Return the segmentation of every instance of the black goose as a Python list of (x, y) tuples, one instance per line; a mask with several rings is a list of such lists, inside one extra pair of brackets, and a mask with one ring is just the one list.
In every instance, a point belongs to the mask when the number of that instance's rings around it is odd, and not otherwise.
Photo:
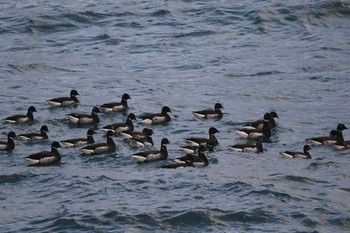
[(50, 100), (47, 101), (50, 106), (55, 107), (64, 107), (71, 106), (75, 104), (79, 103), (79, 101), (76, 96), (79, 95), (77, 91), (75, 90), (71, 90), (70, 95), (70, 97), (62, 97), (54, 98)]
[[(141, 147), (150, 146), (154, 146), (152, 135), (153, 134), (153, 130), (148, 128), (144, 128), (142, 132), (134, 132), (133, 136), (131, 138), (127, 138), (123, 140), (132, 147)], [(130, 132), (129, 135), (131, 134)]]
[(44, 151), (33, 154), (30, 155), (24, 158), (28, 163), (30, 165), (47, 165), (59, 162), (61, 159), (60, 153), (58, 152), (57, 148), (61, 147), (59, 143), (60, 142), (54, 141), (51, 145), (51, 151)]
[(307, 139), (305, 140), (308, 142), (314, 145), (332, 145), (336, 144), (337, 140), (337, 136), (338, 132), (335, 130), (331, 130), (329, 136), (325, 136), (315, 137)]
[(85, 114), (76, 113), (72, 113), (68, 114), (68, 117), (71, 122), (77, 124), (82, 125), (91, 124), (95, 124), (100, 122), (99, 115), (98, 117), (97, 113), (100, 113), (100, 109), (98, 107), (94, 107), (92, 110), (91, 115)]
[(223, 107), (220, 103), (216, 103), (214, 107), (214, 109), (209, 109), (198, 111), (194, 111), (193, 114), (196, 117), (200, 119), (221, 119), (223, 116), (223, 114), (221, 110)]
[[(175, 161), (180, 164), (183, 164), (183, 166), (202, 167), (208, 166), (209, 164), (209, 162), (205, 154), (205, 153), (207, 149), (205, 145), (200, 145), (197, 151), (197, 155), (193, 154), (187, 154), (184, 156), (176, 159)], [(172, 166), (165, 168), (178, 168), (174, 165), (168, 164)]]
[(228, 147), (229, 150), (236, 152), (241, 152), (258, 153), (262, 153), (263, 151), (263, 147), (262, 142), (263, 144), (264, 138), (261, 136), (257, 138), (257, 140), (256, 144), (236, 144)]
[[(259, 120), (249, 123), (246, 124), (242, 127), (244, 128), (251, 129), (255, 129), (262, 130), (264, 121), (264, 119), (259, 119)], [(269, 114), (269, 117), (270, 129), (273, 129), (277, 127), (277, 124), (275, 118), (279, 118), (276, 112), (275, 111), (271, 111)]]
[(199, 147), (200, 144), (204, 144), (206, 145), (208, 150), (212, 152), (215, 146), (219, 145), (218, 141), (215, 135), (215, 134), (219, 132), (215, 127), (210, 127), (208, 131), (209, 135), (209, 138), (193, 137), (185, 139), (185, 142), (190, 146)]
[(121, 102), (114, 102), (106, 103), (100, 106), (100, 110), (103, 112), (123, 112), (127, 110), (128, 106), (127, 100), (132, 98), (126, 93), (124, 93), (121, 99)]
[(139, 162), (148, 162), (160, 160), (164, 160), (168, 157), (168, 153), (166, 145), (170, 143), (168, 139), (167, 138), (163, 138), (161, 141), (161, 146), (160, 150), (150, 150), (136, 153), (131, 156)]
[(261, 130), (255, 129), (249, 129), (243, 128), (236, 131), (237, 134), (242, 138), (255, 139), (261, 136), (265, 137), (264, 138), (264, 141), (268, 142), (271, 136), (270, 122), (269, 124), (270, 115), (269, 113), (265, 113), (264, 118), (263, 128)]
[(93, 130), (95, 129), (89, 129), (87, 132), (87, 137), (85, 138), (77, 138), (65, 140), (61, 141), (62, 144), (66, 147), (77, 147), (82, 145), (91, 144), (95, 143), (95, 141), (93, 137), (93, 134), (97, 133)]
[(36, 112), (37, 112), (35, 107), (34, 106), (30, 106), (28, 109), (27, 114), (25, 115), (15, 115), (8, 117), (4, 119), (4, 123), (16, 124), (17, 123), (23, 123), (27, 122), (32, 121), (34, 120), (34, 116), (33, 113)]
[(130, 139), (132, 138), (137, 139), (141, 139), (150, 136), (154, 135), (153, 134), (153, 130), (149, 128), (144, 128), (141, 132), (135, 131), (129, 131), (121, 132), (120, 135), (121, 135), (123, 139)]
[(10, 131), (7, 135), (7, 141), (8, 142), (0, 141), (0, 151), (10, 151), (14, 150), (15, 146), (14, 139), (16, 136), (16, 134), (12, 131)]
[(49, 132), (47, 125), (43, 125), (40, 129), (40, 133), (29, 133), (17, 135), (20, 140), (26, 141), (30, 141), (43, 140), (48, 139), (48, 138), (47, 132)]
[(288, 151), (280, 152), (280, 154), (282, 157), (291, 158), (299, 158), (310, 159), (312, 158), (309, 152), (310, 149), (311, 151), (311, 147), (309, 145), (305, 145), (303, 148), (303, 152), (293, 151)]
[(86, 146), (81, 149), (83, 153), (87, 155), (91, 155), (107, 153), (111, 153), (115, 151), (116, 149), (116, 145), (112, 137), (114, 135), (113, 131), (108, 131), (107, 134), (107, 142), (105, 143), (98, 143)]
[(119, 134), (123, 132), (132, 132), (134, 129), (133, 120), (136, 120), (136, 118), (135, 114), (132, 113), (128, 114), (128, 115), (125, 123), (116, 123), (105, 126), (101, 129), (102, 131), (106, 132), (111, 131), (111, 130), (115, 132), (115, 134)]
[(152, 125), (161, 124), (165, 124), (171, 121), (171, 117), (167, 114), (172, 111), (170, 109), (168, 106), (164, 106), (162, 109), (161, 113), (158, 113), (146, 115), (141, 116), (142, 121), (141, 119), (140, 123), (145, 124), (154, 124)]

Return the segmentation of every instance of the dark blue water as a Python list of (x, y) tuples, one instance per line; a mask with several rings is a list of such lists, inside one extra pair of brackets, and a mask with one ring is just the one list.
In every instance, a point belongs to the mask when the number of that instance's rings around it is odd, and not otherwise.
[[(280, 158), (279, 151), (300, 150), (308, 137), (325, 135), (339, 123), (349, 126), (350, 26), (350, 1), (344, 1), (175, 1), (7, 1), (0, 2), (0, 61), (1, 119), (11, 115), (25, 113), (30, 104), (37, 108), (36, 119), (33, 124), (0, 126), (0, 140), (5, 140), (9, 129), (19, 133), (38, 131), (42, 123), (49, 126), (49, 140), (41, 143), (17, 142), (14, 152), (0, 154), (0, 232), (265, 232), (348, 232), (350, 228), (350, 167), (348, 151), (337, 151), (330, 147), (311, 147), (312, 160)], [(181, 155), (180, 146), (184, 145), (184, 138), (191, 136), (206, 136), (209, 127), (214, 126), (220, 131), (217, 135), (220, 145), (209, 157), (210, 165), (203, 169), (190, 168), (175, 170), (159, 169), (166, 161), (139, 165), (129, 156), (139, 150), (128, 148), (119, 137), (114, 138), (119, 147), (115, 154), (87, 157), (82, 156), (79, 149), (60, 149), (62, 160), (58, 165), (43, 167), (28, 167), (23, 158), (29, 154), (43, 150), (48, 150), (52, 141), (86, 135), (86, 127), (77, 127), (69, 123), (66, 114), (72, 112), (90, 112), (93, 106), (120, 99), (124, 92), (131, 94), (130, 111), (138, 116), (150, 112), (159, 112), (164, 104), (172, 109), (172, 122), (166, 126), (153, 126), (155, 147), (159, 148), (161, 138), (167, 137), (171, 143), (168, 147), (170, 160)], [(232, 153), (227, 148), (230, 144), (246, 142), (234, 134), (244, 123), (259, 118), (266, 112), (275, 110), (280, 116), (270, 144), (265, 144), (265, 152), (261, 155)], [(67, 96), (71, 89), (78, 89), (81, 104), (75, 108), (50, 109), (45, 100), (60, 96)], [(220, 121), (194, 119), (192, 111), (211, 107), (218, 101), (224, 106), (224, 116)], [(125, 120), (126, 114), (102, 114), (100, 126)], [(104, 133), (98, 132), (95, 141), (105, 141)], [(350, 138), (350, 131), (344, 131), (345, 140)], [(144, 127), (136, 124), (136, 131)]]

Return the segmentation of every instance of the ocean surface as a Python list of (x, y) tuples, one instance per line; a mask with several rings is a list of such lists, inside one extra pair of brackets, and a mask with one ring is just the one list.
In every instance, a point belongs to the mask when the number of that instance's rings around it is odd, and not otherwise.
[[(0, 124), (0, 141), (6, 141), (7, 132), (12, 130), (18, 134), (38, 131), (43, 123), (49, 127), (49, 140), (43, 142), (27, 143), (16, 140), (16, 148), (11, 152), (0, 152), (0, 232), (259, 232), (350, 232), (350, 151), (324, 146), (312, 146), (311, 160), (282, 158), (278, 152), (286, 150), (302, 150), (306, 138), (326, 135), (341, 122), (350, 128), (350, 1), (304, 1), (258, 0), (236, 1), (171, 0), (116, 1), (102, 0), (71, 1), (25, 0), (3, 0), (0, 4), (0, 70), (1, 120), (15, 114), (25, 114), (31, 104), (37, 108), (34, 123), (19, 125)], [(119, 100), (124, 92), (131, 96), (128, 113), (142, 114), (157, 112), (165, 105), (170, 106), (172, 121), (167, 125), (153, 126), (155, 147), (159, 149), (161, 138), (168, 137), (169, 160), (138, 165), (130, 155), (143, 149), (132, 149), (118, 137), (113, 137), (118, 146), (116, 153), (89, 157), (81, 155), (80, 149), (59, 148), (63, 160), (57, 165), (38, 167), (28, 166), (23, 158), (32, 153), (50, 149), (51, 141), (85, 136), (88, 127), (78, 127), (70, 123), (66, 114), (73, 112), (90, 113), (93, 106)], [(227, 146), (237, 143), (246, 143), (234, 132), (246, 123), (260, 118), (268, 111), (275, 111), (279, 114), (278, 127), (273, 131), (272, 143), (264, 144), (264, 154), (232, 153)], [(192, 136), (207, 137), (208, 129), (213, 126), (220, 131), (217, 135), (220, 145), (208, 155), (210, 164), (206, 168), (163, 169), (159, 167), (184, 154), (179, 148), (185, 144), (184, 139)], [(79, 91), (80, 106), (67, 108), (51, 108), (46, 101), (55, 97), (68, 96), (71, 89)], [(191, 112), (212, 107), (219, 101), (224, 107), (222, 120), (197, 120)], [(100, 114), (101, 121), (96, 129), (115, 122), (124, 122), (127, 114)], [(105, 142), (105, 135), (97, 129), (96, 142)], [(350, 130), (344, 130), (345, 141), (350, 139)], [(136, 121), (135, 130), (140, 131), (144, 126)]]

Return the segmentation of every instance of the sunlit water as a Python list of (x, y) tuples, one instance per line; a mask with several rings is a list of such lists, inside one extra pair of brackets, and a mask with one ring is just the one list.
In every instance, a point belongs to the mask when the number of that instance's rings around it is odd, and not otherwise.
[[(350, 176), (349, 151), (337, 151), (330, 147), (311, 147), (312, 160), (280, 158), (279, 152), (286, 150), (301, 150), (307, 137), (327, 135), (340, 122), (350, 127), (349, 114), (350, 1), (234, 1), (38, 1), (2, 1), (0, 21), (1, 51), (0, 75), (1, 119), (14, 114), (24, 114), (31, 104), (37, 108), (35, 123), (22, 125), (1, 125), (1, 140), (5, 141), (9, 129), (19, 133), (38, 131), (43, 123), (49, 126), (49, 140), (41, 143), (27, 143), (16, 141), (16, 149), (11, 153), (1, 152), (0, 195), (0, 228), (1, 232), (213, 232), (348, 232), (350, 228)], [(85, 136), (87, 128), (70, 124), (66, 115), (71, 112), (91, 112), (92, 107), (113, 101), (119, 101), (123, 93), (130, 93), (129, 110), (139, 116), (145, 113), (159, 112), (164, 104), (172, 109), (172, 121), (167, 126), (153, 126), (155, 147), (159, 148), (161, 138), (166, 137), (170, 140), (168, 161), (139, 165), (129, 156), (141, 149), (130, 149), (119, 137), (114, 138), (119, 147), (115, 154), (87, 157), (82, 156), (79, 149), (60, 149), (62, 160), (58, 165), (42, 167), (28, 167), (23, 158), (29, 154), (50, 149), (51, 141)], [(262, 117), (264, 113), (273, 110), (279, 114), (278, 125), (272, 136), (272, 143), (264, 144), (265, 152), (260, 155), (233, 153), (226, 146), (247, 141), (238, 138), (235, 131), (245, 123)], [(218, 128), (219, 147), (209, 155), (210, 165), (203, 169), (189, 168), (177, 170), (159, 169), (160, 166), (183, 154), (180, 150), (185, 138), (191, 136), (206, 137), (210, 126)], [(71, 89), (78, 89), (81, 104), (74, 108), (52, 109), (45, 100), (68, 95)], [(216, 102), (222, 103), (224, 116), (221, 120), (196, 120), (191, 111), (213, 107)], [(126, 114), (100, 114), (101, 122), (98, 127), (112, 123), (125, 121)], [(100, 142), (106, 141), (103, 133), (99, 131), (94, 140)], [(136, 122), (135, 130), (139, 131), (144, 127)], [(344, 130), (344, 137), (348, 141), (350, 133)]]

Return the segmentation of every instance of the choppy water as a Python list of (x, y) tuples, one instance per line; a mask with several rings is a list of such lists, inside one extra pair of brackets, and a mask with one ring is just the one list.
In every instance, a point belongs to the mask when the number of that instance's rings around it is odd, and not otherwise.
[[(14, 114), (26, 112), (29, 105), (37, 107), (36, 120), (33, 124), (17, 126), (0, 125), (1, 140), (5, 140), (9, 129), (19, 133), (38, 131), (42, 124), (48, 124), (50, 141), (35, 144), (18, 142), (13, 153), (1, 153), (0, 168), (0, 232), (246, 232), (348, 232), (350, 228), (350, 168), (348, 151), (337, 151), (328, 147), (312, 147), (312, 160), (292, 160), (280, 158), (279, 152), (286, 149), (301, 150), (305, 138), (327, 134), (341, 122), (349, 126), (350, 24), (350, 1), (146, 1), (47, 1), (43, 0), (21, 1), (6, 1), (0, 2), (1, 74), (1, 119)], [(202, 169), (167, 170), (158, 168), (163, 162), (138, 165), (129, 156), (136, 151), (123, 144), (119, 138), (114, 139), (119, 144), (116, 154), (89, 158), (81, 156), (79, 149), (61, 149), (62, 163), (47, 167), (28, 167), (23, 159), (27, 154), (49, 149), (51, 141), (86, 135), (86, 129), (73, 126), (67, 122), (66, 114), (73, 111), (90, 112), (93, 105), (119, 100), (124, 91), (132, 96), (129, 111), (139, 115), (148, 112), (158, 112), (164, 104), (171, 108), (173, 121), (168, 126), (155, 126), (153, 138), (158, 149), (161, 137), (168, 137), (171, 143), (168, 147), (170, 160), (183, 154), (178, 150), (187, 136), (206, 136), (209, 126), (215, 126), (221, 131), (217, 135), (220, 145), (210, 156), (210, 165)], [(272, 138), (273, 143), (266, 145), (262, 155), (233, 153), (226, 149), (228, 145), (243, 142), (234, 132), (238, 128), (272, 110), (277, 111), (280, 117), (278, 126)], [(78, 90), (81, 103), (77, 108), (53, 109), (48, 107), (46, 100), (60, 96), (66, 96), (74, 88)], [(191, 112), (213, 106), (215, 102), (223, 103), (225, 116), (219, 121), (202, 121), (194, 119)], [(124, 114), (101, 115), (100, 126), (125, 120)], [(100, 133), (95, 137), (96, 141), (105, 141), (104, 136)], [(344, 139), (349, 139), (350, 133), (344, 130)], [(142, 125), (136, 125), (136, 130), (142, 129)]]

